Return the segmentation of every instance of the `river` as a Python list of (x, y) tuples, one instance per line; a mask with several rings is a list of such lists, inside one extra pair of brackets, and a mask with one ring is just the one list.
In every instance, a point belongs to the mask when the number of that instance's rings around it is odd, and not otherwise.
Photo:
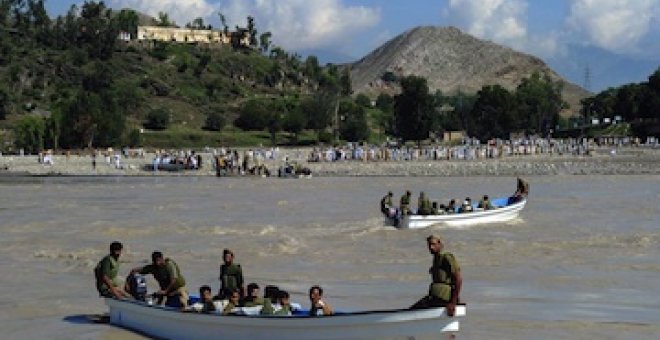
[(290, 292), (293, 300), (307, 304), (306, 291), (313, 284), (323, 285), (326, 298), (337, 310), (399, 308), (408, 306), (426, 293), (430, 278), (427, 272), (431, 262), (424, 240), (431, 233), (443, 236), (446, 250), (453, 252), (461, 265), (464, 281), (462, 300), (468, 304), (468, 314), (457, 339), (579, 339), (606, 338), (655, 339), (660, 330), (660, 176), (551, 176), (528, 178), (531, 186), (530, 201), (517, 221), (459, 229), (437, 227), (424, 230), (397, 230), (385, 226), (379, 212), (379, 199), (390, 189), (397, 199), (408, 188), (416, 199), (420, 190), (443, 203), (453, 198), (507, 195), (515, 190), (515, 177), (417, 177), (317, 178), (306, 180), (194, 177), (168, 178), (0, 178), (0, 331), (2, 339), (129, 339), (141, 337), (129, 331), (87, 322), (85, 315), (108, 311), (95, 292), (92, 269), (114, 239), (125, 243), (120, 273), (124, 277), (132, 267), (145, 264), (153, 250), (160, 250), (179, 263), (192, 294), (204, 283), (218, 289), (218, 270), (223, 248), (233, 249), (249, 283), (274, 284)]

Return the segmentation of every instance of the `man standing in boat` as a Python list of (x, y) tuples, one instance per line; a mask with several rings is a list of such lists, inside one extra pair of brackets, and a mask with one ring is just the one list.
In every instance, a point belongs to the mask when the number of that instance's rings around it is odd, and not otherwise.
[(186, 282), (177, 264), (171, 258), (164, 258), (163, 254), (157, 250), (152, 253), (152, 264), (142, 267), (134, 268), (130, 273), (152, 274), (159, 284), (161, 290), (155, 294), (159, 297), (158, 304), (163, 303), (163, 298), (167, 297), (166, 305), (176, 305), (176, 300), (173, 302), (169, 299), (178, 299), (179, 307), (184, 308), (188, 305), (188, 294), (185, 286)]
[(119, 299), (126, 296), (125, 292), (120, 287), (120, 285), (117, 280), (117, 276), (119, 268), (119, 263), (118, 261), (124, 246), (119, 242), (116, 241), (111, 243), (110, 248), (110, 253), (103, 258), (97, 265), (94, 270), (96, 281), (96, 286), (100, 296), (110, 298), (114, 297)]
[(427, 238), (427, 243), (429, 251), (433, 257), (433, 264), (429, 271), (432, 277), (432, 282), (430, 286), (428, 295), (423, 298), (412, 306), (411, 309), (419, 309), (433, 307), (446, 307), (448, 316), (453, 316), (455, 311), (456, 304), (458, 303), (462, 286), (462, 277), (460, 267), (453, 254), (446, 252), (442, 252), (444, 247), (440, 237), (432, 235)]
[(234, 263), (234, 253), (228, 249), (223, 249), (223, 262), (225, 263), (220, 266), (220, 274), (219, 278), (221, 285), (218, 293), (217, 298), (222, 299), (228, 298), (231, 292), (239, 289), (241, 296), (244, 296), (244, 280), (241, 266), (237, 263)]
[(387, 217), (393, 217), (394, 214), (389, 210), (393, 208), (393, 204), (392, 197), (393, 199), (393, 194), (390, 190), (390, 192), (382, 198), (380, 203), (381, 207), (381, 212)]

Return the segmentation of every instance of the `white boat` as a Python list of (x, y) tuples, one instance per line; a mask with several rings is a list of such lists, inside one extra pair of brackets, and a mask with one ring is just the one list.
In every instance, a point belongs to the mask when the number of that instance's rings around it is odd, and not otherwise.
[(409, 215), (403, 216), (398, 219), (386, 217), (386, 223), (390, 224), (402, 229), (419, 229), (429, 227), (434, 225), (457, 226), (462, 226), (489, 223), (504, 222), (512, 220), (518, 217), (519, 213), (524, 207), (527, 201), (526, 198), (514, 203), (508, 204), (508, 198), (502, 198), (493, 200), (493, 204), (496, 208), (488, 210), (484, 210), (475, 208), (473, 212), (438, 215)]
[(418, 310), (400, 310), (341, 313), (331, 316), (314, 317), (306, 316), (223, 316), (219, 314), (204, 314), (180, 311), (166, 307), (152, 306), (132, 300), (105, 299), (110, 311), (110, 324), (133, 330), (152, 337), (171, 339), (265, 339), (269, 340), (284, 339), (362, 339), (428, 336), (438, 338), (442, 332), (459, 332), (459, 320), (466, 315), (466, 305), (456, 306), (455, 316), (449, 318), (444, 307)]

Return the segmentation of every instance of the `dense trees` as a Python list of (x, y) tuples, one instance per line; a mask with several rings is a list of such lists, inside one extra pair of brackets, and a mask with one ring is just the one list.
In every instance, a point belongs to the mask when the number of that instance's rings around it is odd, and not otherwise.
[(427, 82), (425, 78), (414, 76), (409, 76), (401, 79), (402, 93), (395, 97), (395, 112), (397, 132), (400, 137), (405, 140), (414, 140), (419, 142), (429, 137), (429, 132), (433, 131), (437, 114), (433, 97), (429, 94), (429, 90)]
[(624, 120), (629, 122), (652, 121), (660, 119), (660, 68), (649, 77), (647, 82), (636, 84), (629, 84), (616, 88), (610, 88), (582, 101), (583, 108), (581, 112), (584, 118), (603, 118), (607, 117), (612, 118), (616, 115), (620, 115)]

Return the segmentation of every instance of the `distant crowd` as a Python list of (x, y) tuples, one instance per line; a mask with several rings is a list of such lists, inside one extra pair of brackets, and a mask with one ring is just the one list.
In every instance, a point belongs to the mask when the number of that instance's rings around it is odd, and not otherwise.
[[(589, 156), (596, 145), (602, 145), (609, 140), (597, 141), (586, 139), (547, 139), (537, 138), (535, 139), (493, 140), (485, 144), (475, 139), (465, 139), (461, 145), (453, 146), (437, 145), (426, 145), (419, 147), (414, 146), (370, 145), (363, 145), (351, 143), (343, 146), (315, 148), (309, 153), (308, 162), (368, 161), (392, 161), (396, 162), (415, 161), (464, 160), (473, 160), (536, 155), (558, 155)], [(620, 145), (632, 145), (636, 141), (631, 138), (619, 140)], [(648, 141), (657, 145), (657, 140), (653, 139)]]

